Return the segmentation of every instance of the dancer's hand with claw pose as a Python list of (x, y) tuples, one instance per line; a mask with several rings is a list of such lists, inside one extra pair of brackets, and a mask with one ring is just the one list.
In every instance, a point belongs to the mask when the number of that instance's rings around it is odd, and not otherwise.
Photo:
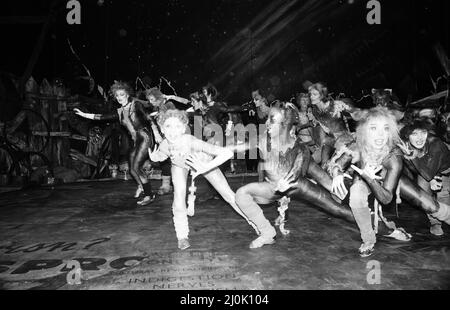
[(275, 183), (271, 181), (266, 177), (265, 181), (273, 185), (276, 188), (273, 190), (283, 193), (290, 189), (290, 188), (294, 187), (298, 185), (298, 182), (295, 182), (294, 176), (293, 172), (291, 172), (281, 179), (276, 183)]
[(400, 141), (397, 145), (404, 154), (404, 157), (407, 159), (413, 159), (414, 157), (414, 151), (410, 148), (409, 144), (401, 140)]
[(340, 174), (334, 177), (332, 181), (332, 193), (336, 195), (339, 199), (343, 200), (346, 196), (348, 193), (348, 191), (345, 185), (344, 180), (346, 178), (352, 179), (352, 177), (345, 173), (344, 174)]
[(80, 110), (81, 109), (76, 108), (72, 110), (76, 113), (74, 114), (76, 114), (82, 117), (84, 117), (84, 115), (85, 113)]
[(366, 165), (364, 169), (362, 169), (362, 170), (354, 165), (351, 165), (351, 166), (356, 172), (362, 176), (365, 176), (373, 180), (380, 180), (383, 178), (382, 177), (377, 175), (377, 173), (381, 171), (383, 167), (381, 165), (379, 166)]
[(186, 159), (186, 164), (190, 167), (196, 171), (191, 171), (192, 179), (195, 179), (198, 175), (203, 174), (214, 168), (209, 165), (209, 164), (205, 163), (205, 161), (204, 157), (202, 157), (197, 153), (192, 153), (194, 154), (189, 154), (187, 158)]
[(157, 144), (155, 144), (152, 151), (151, 147), (150, 149), (149, 147), (148, 149), (150, 160), (151, 158), (153, 162), (154, 160), (152, 158), (153, 156), (154, 158), (159, 151), (159, 145)]
[(285, 106), (287, 107), (285, 108), (290, 108), (294, 110), (298, 109), (297, 108), (293, 103), (289, 102), (287, 102)]
[(443, 186), (442, 179), (443, 178), (439, 176), (435, 176), (430, 182), (430, 187), (432, 191), (441, 191)]
[(159, 150), (159, 145), (157, 144), (156, 143), (153, 150), (149, 149), (151, 148), (148, 149), (150, 160), (154, 162), (161, 162), (167, 159), (169, 157)]

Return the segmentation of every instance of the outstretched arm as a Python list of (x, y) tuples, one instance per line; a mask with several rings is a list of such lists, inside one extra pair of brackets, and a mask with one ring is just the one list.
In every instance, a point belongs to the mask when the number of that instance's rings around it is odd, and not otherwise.
[[(260, 144), (263, 145), (265, 144), (265, 139), (264, 140), (256, 135), (249, 134), (248, 139), (247, 139), (242, 143), (237, 144), (229, 145), (228, 144), (226, 148), (234, 153), (241, 153), (257, 149), (260, 149)], [(264, 142), (263, 142), (259, 140), (263, 140)]]
[(231, 107), (223, 105), (217, 105), (217, 110), (219, 110), (221, 112), (227, 113), (240, 112), (245, 111), (243, 110), (247, 107), (239, 106), (231, 106)]
[(187, 104), (186, 105), (190, 103), (191, 101), (185, 98), (179, 97), (180, 96), (170, 95), (165, 95), (165, 98), (168, 100), (173, 100), (179, 102), (183, 104)]
[(75, 114), (84, 118), (90, 119), (93, 120), (118, 120), (119, 118), (118, 114), (117, 113), (101, 114), (97, 114), (87, 113), (83, 112), (77, 108), (74, 109)]

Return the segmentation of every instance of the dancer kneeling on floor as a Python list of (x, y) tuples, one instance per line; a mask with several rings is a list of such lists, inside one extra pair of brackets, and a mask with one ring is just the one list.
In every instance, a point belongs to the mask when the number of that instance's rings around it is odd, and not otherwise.
[(234, 156), (231, 150), (205, 142), (189, 134), (185, 134), (188, 126), (188, 117), (186, 112), (178, 110), (169, 110), (160, 114), (158, 118), (158, 123), (165, 137), (165, 138), (156, 150), (149, 149), (150, 157), (152, 161), (163, 161), (170, 157), (171, 165), (171, 170), (174, 187), (174, 198), (172, 207), (174, 224), (179, 247), (182, 251), (190, 246), (189, 239), (188, 212), (187, 214), (186, 200), (187, 178), (190, 170), (193, 179), (199, 175), (202, 174), (224, 199), (238, 213), (248, 221), (246, 217), (235, 203), (235, 194), (231, 189), (224, 175), (217, 167)]

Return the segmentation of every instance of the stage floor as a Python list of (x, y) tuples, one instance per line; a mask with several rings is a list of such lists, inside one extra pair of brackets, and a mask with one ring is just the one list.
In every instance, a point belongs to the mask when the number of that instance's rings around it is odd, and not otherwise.
[[(69, 184), (10, 192), (0, 195), (0, 289), (30, 289), (107, 289), (186, 290), (291, 290), (314, 289), (450, 289), (450, 228), (444, 225), (445, 237), (435, 237), (430, 234), (425, 213), (406, 205), (400, 205), (397, 223), (413, 235), (413, 240), (406, 243), (379, 238), (374, 255), (368, 258), (360, 258), (357, 252), (361, 240), (356, 225), (333, 217), (304, 203), (291, 201), (287, 227), (292, 232), (285, 238), (279, 233), (275, 244), (252, 250), (248, 248), (250, 242), (257, 237), (253, 229), (222, 200), (213, 199), (203, 202), (197, 202), (195, 216), (189, 219), (191, 248), (183, 251), (178, 250), (171, 212), (172, 195), (160, 197), (150, 205), (140, 208), (133, 197), (135, 185), (132, 181), (106, 181)], [(235, 190), (244, 184), (255, 181), (255, 177), (229, 177), (231, 187)], [(275, 204), (263, 208), (267, 218), (273, 222), (278, 214)], [(197, 197), (203, 197), (212, 190), (201, 179)], [(156, 189), (161, 181), (152, 181)], [(393, 215), (386, 209), (387, 215)]]

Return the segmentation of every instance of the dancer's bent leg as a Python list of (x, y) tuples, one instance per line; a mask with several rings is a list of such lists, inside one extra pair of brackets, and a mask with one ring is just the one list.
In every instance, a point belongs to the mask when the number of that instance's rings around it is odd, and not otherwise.
[(450, 225), (450, 205), (440, 202), (435, 198), (431, 195), (423, 190), (418, 185), (413, 183), (411, 179), (405, 176), (402, 176), (399, 181), (400, 189), (400, 193), (401, 197), (407, 200), (414, 205), (419, 207), (423, 210), (428, 214), (437, 219)]
[(235, 199), (235, 194), (230, 187), (225, 177), (219, 168), (216, 168), (203, 175), (208, 181), (217, 191), (228, 204), (232, 206), (232, 208), (248, 222), (255, 230), (259, 235), (259, 232), (255, 224), (251, 222), (238, 206)]
[[(300, 177), (297, 181), (299, 183), (291, 190), (290, 190), (287, 196), (291, 197), (297, 200), (310, 203), (328, 213), (352, 223), (355, 222), (351, 209), (346, 205), (336, 202), (333, 198), (331, 193), (321, 185), (315, 184), (305, 178)], [(329, 182), (325, 180), (328, 177), (319, 166), (317, 172), (322, 171), (320, 174), (324, 179), (320, 179), (318, 175), (312, 174), (311, 175), (314, 179), (320, 183)], [(312, 170), (308, 169), (308, 174), (310, 174)], [(313, 163), (314, 167), (318, 164)]]
[(275, 193), (273, 185), (266, 182), (260, 183), (250, 183), (240, 188), (236, 193), (236, 202), (239, 207), (251, 222), (253, 222), (257, 227), (261, 235), (250, 244), (250, 248), (258, 248), (265, 244), (273, 243), (273, 239), (276, 235), (276, 230), (264, 216), (263, 212), (258, 203), (264, 204), (268, 204), (282, 198)]
[(362, 240), (364, 244), (370, 244), (372, 245), (376, 243), (376, 237), (375, 232), (372, 225), (372, 221), (371, 214), (368, 202), (368, 198), (370, 193), (368, 186), (361, 180), (356, 180), (350, 188), (350, 201), (349, 203), (355, 219), (359, 228)]
[[(436, 196), (432, 191), (431, 186), (429, 181), (428, 181), (419, 174), (417, 177), (417, 185), (426, 192), (432, 196), (437, 198), (437, 200), (448, 204), (448, 199), (447, 199), (438, 193)], [(427, 214), (428, 219), (430, 223), (430, 233), (434, 235), (439, 236), (443, 235), (444, 233), (442, 229), (442, 225), (441, 221), (435, 218), (429, 214)]]

